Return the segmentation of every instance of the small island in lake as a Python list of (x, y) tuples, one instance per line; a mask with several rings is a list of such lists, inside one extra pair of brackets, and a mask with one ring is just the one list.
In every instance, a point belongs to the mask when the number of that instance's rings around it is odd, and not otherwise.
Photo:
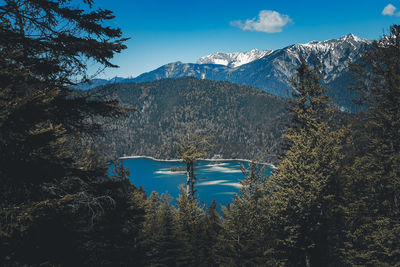
[(184, 166), (174, 166), (168, 169), (168, 170), (172, 172), (182, 172), (182, 171), (186, 172), (186, 167)]

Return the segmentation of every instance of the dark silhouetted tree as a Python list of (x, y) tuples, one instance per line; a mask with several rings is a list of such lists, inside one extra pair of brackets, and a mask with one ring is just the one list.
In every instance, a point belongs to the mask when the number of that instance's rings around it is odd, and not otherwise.
[(110, 10), (92, 10), (93, 0), (82, 0), (83, 10), (76, 1), (22, 0), (9, 0), (0, 2), (0, 209), (0, 262), (10, 265), (109, 265), (117, 260), (121, 264), (133, 265), (136, 255), (136, 237), (140, 231), (144, 210), (144, 195), (125, 178), (107, 178), (105, 162), (90, 148), (72, 149), (77, 137), (100, 133), (101, 126), (97, 117), (112, 118), (126, 113), (116, 100), (105, 100), (97, 96), (75, 92), (69, 88), (76, 82), (87, 79), (87, 62), (95, 62), (101, 67), (117, 67), (109, 60), (125, 48), (122, 31), (103, 25), (114, 17)]
[(358, 103), (363, 105), (365, 112), (361, 113), (353, 125), (353, 135), (351, 141), (353, 149), (352, 161), (347, 171), (349, 181), (348, 196), (349, 202), (347, 222), (348, 227), (347, 236), (346, 258), (349, 265), (355, 265), (394, 266), (400, 262), (400, 246), (398, 241), (400, 237), (400, 122), (400, 25), (393, 25), (390, 29), (390, 33), (384, 36), (378, 41), (374, 41), (371, 48), (363, 53), (358, 63), (351, 66), (355, 80), (353, 89), (359, 92)]

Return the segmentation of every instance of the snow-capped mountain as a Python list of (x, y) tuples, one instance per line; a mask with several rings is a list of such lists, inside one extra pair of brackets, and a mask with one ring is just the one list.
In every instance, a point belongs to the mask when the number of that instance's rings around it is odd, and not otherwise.
[[(308, 59), (311, 57), (316, 57), (319, 64), (321, 64), (324, 81), (328, 83), (332, 81), (342, 74), (347, 69), (349, 61), (353, 61), (357, 59), (360, 53), (360, 49), (366, 44), (371, 43), (368, 40), (359, 38), (353, 34), (349, 34), (338, 39), (334, 39), (320, 42), (314, 41), (304, 44), (293, 45), (287, 49), (287, 53), (293, 56), (300, 55)], [(286, 78), (287, 77), (292, 74), (293, 69), (289, 68), (287, 69), (281, 68), (280, 70), (285, 73)]]
[(355, 106), (352, 101), (355, 92), (347, 90), (348, 85), (351, 80), (348, 70), (348, 62), (357, 60), (362, 50), (369, 45), (371, 41), (359, 38), (352, 34), (336, 39), (321, 41), (313, 41), (303, 44), (297, 44), (273, 51), (269, 50), (253, 50), (249, 52), (227, 53), (218, 53), (200, 58), (196, 63), (186, 63), (178, 62), (170, 63), (150, 72), (144, 73), (133, 79), (126, 79), (120, 82), (139, 82), (152, 81), (164, 78), (175, 78), (191, 76), (203, 79), (227, 81), (256, 87), (274, 95), (285, 97), (290, 96), (291, 88), (290, 80), (295, 75), (302, 58), (310, 64), (316, 62), (321, 65), (321, 69), (324, 84), (329, 87), (328, 93), (334, 102), (347, 109), (355, 111)]
[(261, 58), (273, 52), (272, 50), (260, 50), (254, 49), (248, 52), (244, 52), (226, 53), (220, 52), (202, 57), (195, 63), (200, 64), (215, 64), (222, 65), (234, 68), (251, 62)]
[(351, 100), (355, 93), (347, 90), (348, 84), (351, 79), (348, 73), (348, 62), (357, 60), (363, 48), (369, 45), (371, 42), (367, 40), (359, 38), (352, 34), (350, 34), (337, 39), (322, 41), (314, 41), (304, 44), (297, 44), (273, 51), (263, 50), (268, 51), (264, 57), (251, 61), (251, 62), (234, 67), (234, 62), (239, 62), (230, 58), (227, 54), (219, 53), (202, 58), (197, 64), (177, 62), (165, 65), (153, 71), (141, 75), (132, 80), (139, 82), (151, 81), (163, 78), (175, 78), (189, 76), (212, 80), (223, 80), (256, 87), (275, 95), (286, 97), (290, 95), (291, 88), (290, 79), (296, 74), (296, 70), (300, 64), (302, 58), (312, 65), (315, 61), (322, 66), (321, 70), (323, 77), (323, 83), (329, 87), (328, 94), (332, 97), (333, 101), (343, 107), (354, 110), (355, 106)]

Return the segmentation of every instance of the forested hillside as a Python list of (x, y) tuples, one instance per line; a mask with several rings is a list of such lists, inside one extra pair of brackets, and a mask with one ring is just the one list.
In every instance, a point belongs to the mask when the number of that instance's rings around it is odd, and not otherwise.
[[(191, 78), (104, 87), (85, 93), (78, 94), (70, 89), (77, 77), (87, 77), (88, 59), (104, 67), (117, 67), (109, 61), (126, 47), (120, 29), (106, 26), (114, 18), (110, 10), (94, 9), (93, 1), (82, 1), (85, 10), (71, 6), (76, 1), (26, 0), (8, 0), (0, 3), (0, 265), (5, 266), (341, 266), (400, 266), (400, 25), (393, 25), (388, 35), (372, 43), (371, 49), (362, 53), (357, 64), (350, 64), (355, 83), (352, 89), (364, 111), (343, 123), (339, 112), (326, 94), (319, 66), (311, 66), (302, 59), (292, 83), (294, 94), (287, 105), (281, 100), (252, 88), (226, 83), (203, 81)], [(221, 146), (216, 151), (229, 156), (234, 150), (250, 157), (260, 155), (275, 145), (282, 130), (276, 122), (287, 121), (282, 139), (283, 154), (272, 176), (266, 177), (264, 165), (251, 162), (248, 169), (242, 170), (246, 177), (232, 202), (218, 212), (216, 202), (205, 208), (195, 197), (195, 189), (181, 191), (176, 205), (171, 205), (171, 198), (166, 194), (148, 193), (129, 182), (129, 172), (119, 160), (111, 171), (101, 154), (117, 152), (118, 141), (131, 150), (137, 143), (151, 153), (171, 153), (176, 149), (172, 143), (182, 135), (215, 135)], [(182, 156), (188, 176), (194, 178), (193, 162), (209, 148), (205, 138), (193, 143), (188, 136), (182, 144)], [(116, 143), (108, 147), (100, 145), (110, 141)], [(114, 96), (131, 106), (122, 106)], [(225, 138), (233, 148), (225, 147)]]
[(207, 135), (215, 137), (216, 148), (213, 154), (218, 154), (225, 158), (256, 158), (276, 162), (276, 155), (279, 151), (284, 122), (288, 122), (287, 107), (288, 102), (281, 98), (270, 95), (256, 88), (225, 82), (211, 81), (188, 77), (176, 79), (165, 79), (153, 82), (137, 83), (121, 83), (93, 89), (108, 96), (116, 96), (124, 104), (138, 109), (128, 117), (119, 119), (107, 125), (107, 133), (101, 140), (99, 147), (109, 155), (119, 156), (126, 155), (145, 155), (160, 158), (177, 158), (177, 145), (186, 135)]

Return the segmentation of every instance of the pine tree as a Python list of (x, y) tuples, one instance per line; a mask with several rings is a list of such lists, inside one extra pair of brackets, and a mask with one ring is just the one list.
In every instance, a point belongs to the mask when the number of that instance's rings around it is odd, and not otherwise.
[(205, 266), (207, 255), (206, 253), (207, 249), (203, 240), (205, 228), (204, 219), (205, 221), (205, 214), (204, 209), (200, 206), (198, 201), (187, 194), (183, 187), (181, 187), (181, 192), (177, 200), (177, 205), (175, 211), (175, 223), (178, 237), (184, 245), (181, 255), (177, 259), (178, 263), (185, 266)]
[(188, 137), (190, 136), (185, 136), (182, 141), (178, 148), (179, 152), (179, 156), (182, 161), (186, 164), (186, 174), (187, 178), (186, 185), (186, 193), (188, 197), (194, 199), (195, 195), (195, 191), (194, 186), (196, 179), (194, 171), (195, 164), (198, 160), (206, 157), (209, 151), (213, 149), (213, 147), (209, 142), (214, 138), (207, 136), (196, 136)]
[(75, 151), (72, 147), (74, 137), (98, 134), (102, 128), (97, 117), (112, 118), (126, 113), (116, 100), (106, 100), (84, 93), (77, 93), (69, 88), (74, 83), (87, 78), (87, 61), (95, 62), (101, 67), (117, 67), (111, 63), (112, 56), (125, 48), (121, 30), (102, 25), (113, 18), (112, 12), (107, 10), (92, 10), (92, 0), (82, 0), (85, 10), (74, 6), (77, 2), (68, 0), (62, 1), (11, 0), (2, 2), (0, 8), (0, 203), (0, 262), (10, 265), (106, 265), (118, 259), (121, 264), (132, 264), (137, 254), (135, 239), (140, 229), (143, 216), (143, 193), (131, 185), (127, 179), (108, 179), (104, 161), (92, 150), (81, 153), (85, 148)]
[(353, 135), (351, 140), (353, 145), (352, 161), (347, 171), (349, 181), (348, 196), (349, 202), (347, 222), (348, 226), (346, 254), (350, 265), (358, 265), (394, 266), (400, 262), (400, 247), (398, 241), (400, 237), (400, 135), (400, 25), (393, 25), (390, 30), (390, 34), (378, 41), (374, 41), (370, 49), (365, 51), (358, 64), (352, 64), (352, 70), (356, 83), (352, 89), (357, 90), (360, 97), (358, 103), (364, 105), (364, 111), (353, 124)]
[[(4, 204), (27, 201), (28, 195), (33, 201), (47, 195), (40, 192), (44, 182), (48, 183), (55, 180), (58, 185), (63, 177), (73, 174), (81, 175), (81, 169), (74, 164), (77, 156), (69, 147), (70, 137), (79, 134), (99, 133), (101, 126), (92, 119), (99, 116), (114, 117), (123, 114), (122, 109), (117, 107), (118, 102), (114, 100), (106, 101), (87, 95), (74, 93), (70, 88), (76, 78), (85, 76), (87, 60), (92, 60), (105, 67), (116, 67), (110, 61), (114, 54), (125, 48), (120, 30), (104, 26), (103, 22), (113, 18), (111, 10), (100, 10), (86, 11), (72, 6), (71, 1), (35, 1), (31, 0), (17, 1), (3, 2), (0, 9), (0, 107), (0, 177), (2, 186), (1, 203)], [(91, 8), (94, 1), (82, 1)]]
[(222, 220), (217, 208), (217, 203), (214, 199), (206, 211), (203, 217), (203, 222), (201, 223), (203, 227), (202, 235), (200, 239), (202, 243), (201, 246), (204, 251), (202, 254), (203, 257), (202, 262), (204, 266), (219, 266), (217, 262), (218, 255), (217, 254), (218, 246), (217, 248), (218, 237), (221, 231), (221, 222)]
[(273, 259), (266, 256), (271, 248), (271, 240), (268, 217), (266, 211), (264, 198), (267, 193), (266, 186), (265, 165), (261, 165), (256, 162), (251, 162), (248, 170), (242, 166), (242, 171), (245, 175), (245, 180), (241, 181), (242, 188), (240, 190), (240, 194), (236, 194), (232, 204), (229, 204), (222, 209), (224, 219), (222, 223), (222, 227), (217, 246), (218, 260), (219, 264), (223, 266), (252, 266), (275, 265)]
[(344, 129), (334, 130), (330, 125), (334, 109), (329, 106), (329, 99), (325, 94), (327, 89), (320, 84), (321, 75), (317, 66), (312, 68), (303, 61), (301, 65), (297, 70), (297, 78), (293, 79), (292, 83), (295, 90), (290, 110), (292, 120), (287, 129), (284, 137), (288, 146), (288, 150), (271, 177), (266, 200), (269, 206), (267, 211), (271, 216), (270, 222), (275, 229), (276, 239), (273, 256), (281, 262), (289, 266), (340, 266), (341, 254), (340, 256), (341, 224), (343, 219), (342, 208), (343, 182), (341, 176), (341, 167), (343, 159), (342, 146), (344, 135)]
[(180, 258), (184, 246), (178, 236), (174, 215), (174, 210), (170, 204), (171, 198), (163, 193), (160, 197), (156, 192), (152, 192), (147, 204), (145, 220), (142, 232), (140, 237), (141, 249), (144, 255), (143, 261), (140, 265), (147, 266), (177, 266), (178, 259)]

